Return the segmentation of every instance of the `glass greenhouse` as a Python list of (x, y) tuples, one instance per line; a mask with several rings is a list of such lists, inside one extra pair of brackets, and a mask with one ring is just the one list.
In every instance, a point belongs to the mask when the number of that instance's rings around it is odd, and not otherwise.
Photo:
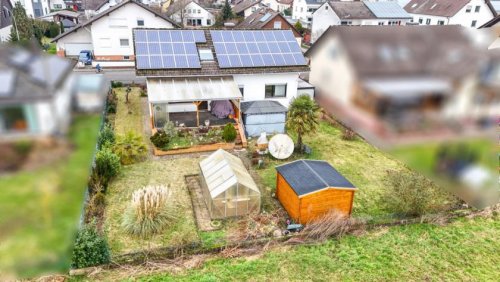
[(242, 162), (239, 158), (221, 149), (219, 149), (208, 157), (199, 163), (201, 174), (201, 185), (203, 195), (212, 219), (219, 219), (229, 217), (245, 215), (254, 212), (260, 212), (261, 194), (259, 189)]

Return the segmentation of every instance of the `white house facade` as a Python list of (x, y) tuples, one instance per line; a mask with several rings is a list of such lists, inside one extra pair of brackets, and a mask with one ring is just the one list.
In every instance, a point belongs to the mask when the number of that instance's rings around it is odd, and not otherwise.
[(313, 14), (322, 4), (326, 2), (325, 0), (294, 0), (292, 4), (292, 19), (296, 20), (300, 20), (307, 23), (307, 24), (308, 25), (304, 27), (310, 28), (312, 24), (313, 18)]
[(191, 1), (183, 8), (170, 15), (170, 18), (177, 23), (183, 23), (183, 26), (196, 26), (203, 27), (212, 26), (215, 22), (215, 16), (209, 11), (195, 2)]
[(450, 1), (436, 0), (427, 1), (419, 0), (411, 0), (404, 8), (412, 17), (412, 22), (422, 25), (460, 25), (465, 27), (478, 28), (495, 17), (496, 11), (488, 4), (488, 0), (457, 0), (449, 4)]
[(43, 16), (49, 13), (51, 9), (49, 0), (15, 0), (12, 2), (19, 2), (22, 4), (26, 11), (26, 13), (29, 17), (36, 18)]
[(134, 53), (132, 31), (135, 28), (174, 28), (174, 24), (170, 21), (144, 6), (133, 1), (129, 0), (121, 3), (109, 9), (107, 13), (99, 14), (90, 21), (79, 25), (54, 39), (57, 44), (57, 51), (59, 56), (77, 56), (83, 50), (92, 50), (94, 57), (94, 64), (98, 63), (104, 67), (108, 66), (117, 67), (127, 67), (134, 66)]

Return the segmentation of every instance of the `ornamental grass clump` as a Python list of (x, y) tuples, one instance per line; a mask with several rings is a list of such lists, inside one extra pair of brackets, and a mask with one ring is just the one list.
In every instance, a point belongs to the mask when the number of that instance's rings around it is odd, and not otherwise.
[(163, 232), (165, 229), (176, 221), (177, 215), (175, 206), (170, 200), (170, 193), (169, 189), (163, 186), (148, 186), (135, 191), (132, 195), (132, 201), (127, 211), (125, 212), (122, 224), (124, 229), (129, 235), (142, 239), (149, 239)]

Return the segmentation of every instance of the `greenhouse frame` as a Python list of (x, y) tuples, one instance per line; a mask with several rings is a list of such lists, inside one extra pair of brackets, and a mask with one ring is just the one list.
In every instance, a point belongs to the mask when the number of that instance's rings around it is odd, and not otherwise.
[(221, 149), (219, 149), (208, 157), (199, 163), (201, 173), (200, 178), (202, 193), (209, 212), (212, 219), (220, 219), (230, 217), (242, 216), (254, 212), (258, 213), (260, 211), (261, 197), (261, 192), (242, 162), (239, 158)]

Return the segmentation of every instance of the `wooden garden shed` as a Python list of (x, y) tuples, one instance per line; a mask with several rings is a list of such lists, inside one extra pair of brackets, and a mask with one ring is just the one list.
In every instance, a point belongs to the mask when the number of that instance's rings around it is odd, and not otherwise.
[(357, 188), (344, 177), (326, 161), (310, 160), (298, 160), (293, 162), (276, 167), (277, 173), (276, 194), (279, 200), (290, 216), (295, 221), (303, 224), (309, 222), (333, 209), (335, 209), (347, 215), (351, 214), (352, 210), (354, 195)]

